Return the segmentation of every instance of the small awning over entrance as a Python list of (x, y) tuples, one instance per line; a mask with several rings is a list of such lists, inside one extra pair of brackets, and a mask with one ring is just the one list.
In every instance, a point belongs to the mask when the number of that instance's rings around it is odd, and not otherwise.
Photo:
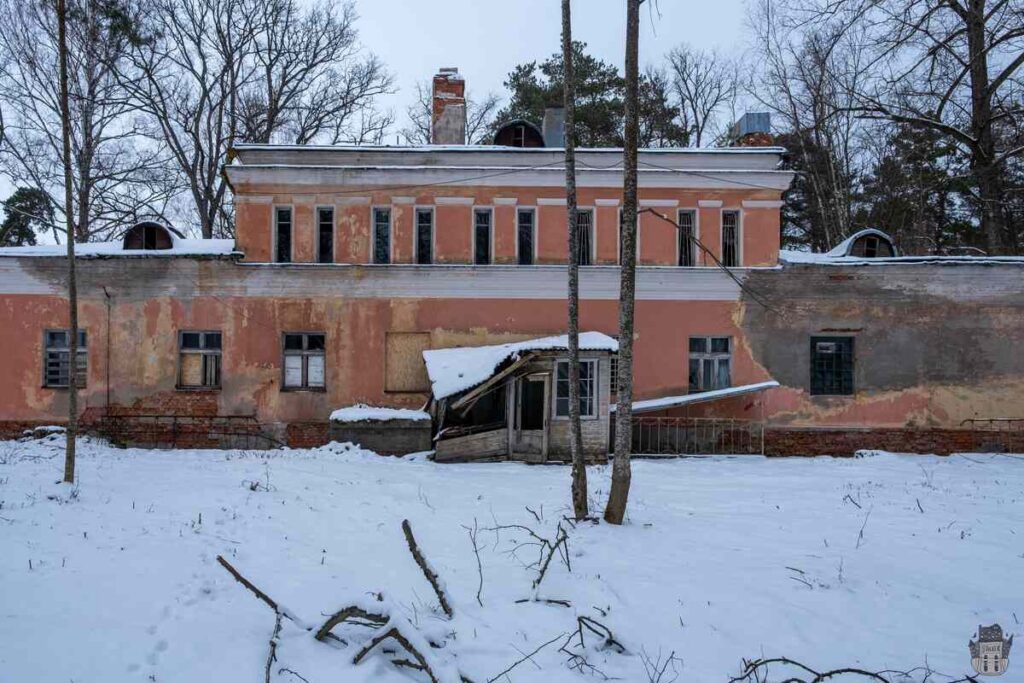
[[(780, 386), (776, 380), (704, 392), (658, 398), (634, 402), (632, 408), (634, 414), (646, 413), (711, 401), (759, 392)], [(612, 405), (610, 409), (614, 411), (616, 406)]]

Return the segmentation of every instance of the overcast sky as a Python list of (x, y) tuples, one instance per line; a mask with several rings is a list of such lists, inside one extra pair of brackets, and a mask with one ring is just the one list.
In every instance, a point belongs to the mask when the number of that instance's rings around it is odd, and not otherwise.
[[(556, 0), (357, 0), (360, 33), (363, 44), (382, 58), (396, 78), (398, 92), (381, 102), (387, 108), (394, 108), (398, 117), (396, 128), (403, 127), (405, 109), (413, 99), (415, 82), (430, 78), (439, 67), (457, 67), (465, 77), (469, 92), (481, 95), (491, 91), (504, 95), (503, 80), (516, 64), (535, 60), (539, 61), (560, 50), (560, 2)], [(700, 47), (738, 53), (744, 46), (745, 0), (647, 0), (642, 10), (640, 48), (641, 66), (659, 62), (674, 45), (684, 42)], [(625, 3), (621, 0), (573, 0), (574, 38), (587, 42), (590, 53), (622, 68), (624, 57)], [(12, 190), (9, 182), (0, 173), (0, 198), (6, 198)]]
[[(481, 96), (490, 90), (503, 95), (503, 80), (516, 64), (545, 58), (560, 49), (561, 2), (552, 0), (357, 0), (360, 33), (363, 43), (381, 57), (396, 76), (399, 93), (386, 99), (386, 106), (394, 107), (399, 115), (399, 128), (417, 81), (430, 78), (438, 67), (457, 67), (465, 77), (469, 91)], [(659, 12), (652, 13), (653, 0), (647, 0), (642, 9), (640, 48), (641, 66), (658, 62), (672, 47), (682, 42), (729, 52), (742, 50), (745, 0), (657, 0)], [(624, 57), (625, 3), (621, 0), (573, 0), (573, 38), (586, 42), (591, 53), (622, 68)]]

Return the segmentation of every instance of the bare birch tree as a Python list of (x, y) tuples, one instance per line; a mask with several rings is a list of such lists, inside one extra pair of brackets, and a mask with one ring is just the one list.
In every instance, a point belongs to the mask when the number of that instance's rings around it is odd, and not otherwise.
[(77, 374), (78, 366), (78, 307), (75, 265), (75, 241), (71, 224), (73, 206), (71, 129), (72, 125), (70, 107), (67, 26), (67, 9), (65, 0), (57, 0), (56, 8), (59, 85), (58, 104), (60, 112), (62, 162), (64, 177), (64, 213), (67, 223), (68, 305), (69, 325), (68, 329), (69, 367), (68, 390), (68, 417), (65, 436), (66, 444), (63, 479), (65, 483), (73, 484), (75, 479), (76, 449), (78, 410)]
[(55, 3), (44, 0), (0, 0), (0, 98), (6, 103), (6, 138), (0, 150), (0, 165), (16, 183), (45, 191), (59, 214), (54, 236), (59, 239), (64, 226), (72, 226), (71, 235), (80, 242), (114, 235), (143, 216), (162, 216), (176, 188), (174, 176), (166, 171), (162, 150), (142, 144), (140, 125), (125, 92), (115, 74), (120, 62), (138, 35), (132, 27), (136, 17), (119, 0), (67, 0), (65, 17), (72, 166), (73, 215), (68, 216), (62, 197), (67, 179), (63, 162), (62, 121), (64, 115), (58, 89), (54, 88), (54, 74), (59, 71), (59, 30)]
[(700, 50), (684, 44), (673, 48), (668, 55), (672, 87), (675, 91), (684, 126), (690, 135), (690, 143), (698, 148), (710, 142), (710, 137), (721, 125), (720, 118), (735, 96), (737, 86), (735, 69), (730, 61), (717, 52)]
[(631, 464), (633, 372), (633, 355), (638, 191), (639, 87), (639, 19), (641, 0), (627, 0), (625, 69), (624, 172), (619, 323), (618, 390), (614, 452), (611, 488), (604, 515), (605, 522), (623, 524), (629, 494), (631, 478)]
[(579, 297), (580, 238), (578, 224), (574, 131), (575, 127), (575, 84), (571, 21), (571, 0), (562, 0), (562, 31), (561, 36), (564, 71), (563, 86), (563, 102), (565, 109), (565, 138), (564, 142), (567, 208), (568, 262), (568, 318), (569, 388), (570, 450), (572, 461), (572, 499), (575, 518), (579, 520), (588, 517), (586, 464), (583, 451), (580, 406)]
[[(431, 144), (432, 92), (430, 83), (421, 81), (415, 84), (416, 99), (406, 110), (408, 125), (399, 133), (408, 145)], [(494, 93), (488, 93), (480, 100), (467, 91), (466, 101), (467, 127), (466, 143), (472, 145), (487, 144), (491, 136), (491, 127), (501, 103), (500, 97)]]

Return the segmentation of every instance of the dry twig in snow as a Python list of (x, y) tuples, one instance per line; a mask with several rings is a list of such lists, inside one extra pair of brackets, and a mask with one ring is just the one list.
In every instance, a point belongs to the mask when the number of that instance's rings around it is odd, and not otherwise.
[(418, 565), (432, 587), (439, 601), (441, 608), (450, 619), (453, 615), (453, 611), (448, 601), (445, 593), (440, 584), (438, 576), (432, 568), (421, 552), (414, 536), (408, 520), (403, 520), (402, 527), (409, 549)]

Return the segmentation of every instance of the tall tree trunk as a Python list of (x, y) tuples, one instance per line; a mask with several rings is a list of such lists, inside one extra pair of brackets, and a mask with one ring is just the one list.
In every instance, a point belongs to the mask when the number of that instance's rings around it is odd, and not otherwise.
[(986, 241), (987, 251), (991, 254), (1000, 254), (1003, 249), (1003, 217), (1001, 205), (1004, 198), (1001, 186), (1000, 169), (995, 165), (996, 147), (992, 123), (992, 99), (990, 87), (986, 25), (986, 0), (969, 0), (965, 19), (970, 65), (971, 99), (971, 122), (972, 136), (976, 142), (971, 151), (971, 169), (977, 184), (981, 207), (981, 225)]
[(568, 240), (568, 327), (570, 446), (572, 462), (572, 499), (575, 518), (579, 520), (588, 517), (587, 485), (581, 426), (580, 405), (579, 309), (579, 234), (577, 228), (577, 204), (574, 131), (575, 127), (575, 90), (572, 45), (570, 0), (562, 0), (562, 45), (564, 68), (564, 81), (563, 92), (565, 112), (565, 158)]
[(638, 87), (639, 78), (638, 57), (640, 0), (627, 0), (625, 76), (624, 165), (624, 186), (620, 296), (618, 380), (614, 459), (610, 494), (604, 516), (605, 521), (614, 524), (622, 524), (627, 504), (631, 478), (630, 458), (632, 430), (633, 362), (637, 216), (637, 156), (639, 130)]
[(78, 357), (78, 326), (77, 289), (75, 269), (75, 228), (73, 218), (73, 198), (70, 129), (71, 124), (69, 100), (68, 73), (68, 56), (66, 22), (66, 0), (57, 0), (58, 41), (60, 93), (66, 225), (67, 229), (66, 242), (67, 246), (69, 323), (68, 333), (69, 367), (68, 390), (68, 417), (66, 433), (66, 450), (63, 482), (73, 483), (75, 478), (75, 467), (78, 402), (77, 381)]

